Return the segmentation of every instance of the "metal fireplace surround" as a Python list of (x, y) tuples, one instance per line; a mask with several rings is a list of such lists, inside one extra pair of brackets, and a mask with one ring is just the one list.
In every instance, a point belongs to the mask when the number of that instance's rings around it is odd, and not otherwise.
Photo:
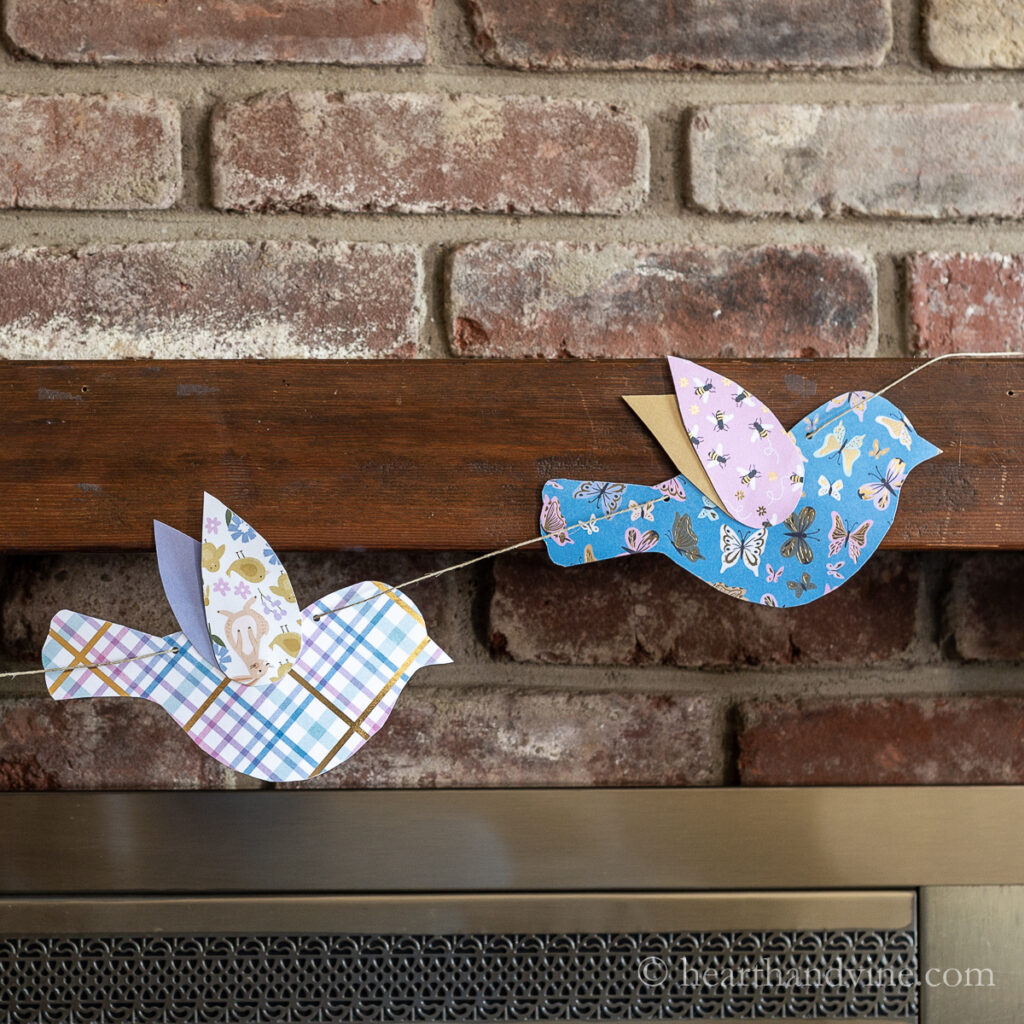
[(1024, 1021), (1024, 787), (957, 787), (0, 794), (0, 1021), (201, 1021), (743, 1019), (916, 1019), (932, 1024)]

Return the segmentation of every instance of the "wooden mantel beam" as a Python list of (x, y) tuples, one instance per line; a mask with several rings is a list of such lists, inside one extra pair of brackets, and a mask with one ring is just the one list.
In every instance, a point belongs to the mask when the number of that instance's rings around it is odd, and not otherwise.
[[(198, 536), (203, 490), (215, 493), (245, 516), (280, 550), (379, 548), (488, 550), (537, 535), (540, 486), (552, 475), (652, 484), (674, 474), (672, 465), (619, 396), (671, 391), (665, 361), (129, 361), (0, 363), (0, 550), (151, 549), (153, 517)], [(892, 548), (1024, 548), (1024, 360), (980, 360), (942, 362), (910, 380), (888, 395), (944, 454), (912, 472), (905, 487), (896, 521), (882, 545)], [(707, 361), (768, 401), (786, 426), (843, 390), (878, 389), (916, 364), (910, 360)]]

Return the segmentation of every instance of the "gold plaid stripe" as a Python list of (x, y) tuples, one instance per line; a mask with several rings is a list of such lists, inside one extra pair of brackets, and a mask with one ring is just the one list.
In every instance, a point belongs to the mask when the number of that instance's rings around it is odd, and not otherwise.
[(215, 688), (182, 728), (187, 732), (194, 726), (231, 682), (229, 678), (224, 678)]
[(379, 582), (373, 580), (373, 585), (377, 587), (384, 595), (388, 597), (399, 607), (422, 626), (425, 626), (424, 620), (420, 614), (394, 590)]
[(127, 692), (117, 684), (104, 672), (98, 667), (89, 665), (86, 660), (89, 653), (100, 639), (104, 636), (112, 624), (106, 621), (84, 647), (80, 651), (71, 646), (65, 639), (53, 631), (49, 630), (49, 636), (57, 642), (74, 657), (70, 665), (65, 668), (57, 679), (49, 688), (50, 696), (54, 695), (72, 673), (79, 667), (84, 668), (92, 672), (97, 676), (119, 696), (125, 697), (129, 696)]
[(304, 689), (318, 700), (348, 726), (350, 727), (350, 734), (353, 729), (366, 740), (369, 736), (365, 730), (342, 711), (339, 707), (292, 669), (288, 674), (300, 684)]
[(322, 760), (310, 777), (320, 775), (331, 761), (342, 748), (355, 731), (359, 728), (369, 715), (393, 686), (397, 683), (430, 641), (427, 636), (423, 639), (389, 680), (381, 689), (360, 715), (358, 719)]

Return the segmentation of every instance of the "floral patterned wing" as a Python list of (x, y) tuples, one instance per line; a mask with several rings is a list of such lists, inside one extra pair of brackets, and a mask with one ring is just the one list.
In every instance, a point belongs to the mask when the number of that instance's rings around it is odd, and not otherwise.
[(288, 576), (270, 545), (247, 522), (212, 495), (206, 493), (204, 500), (201, 565), (206, 621), (219, 666), (229, 679), (250, 684), (265, 684), (278, 681), (286, 675), (299, 655), (302, 645), (302, 616)]
[(737, 383), (689, 360), (669, 356), (670, 370), (682, 421), (693, 444), (698, 440), (704, 443), (697, 453), (707, 466), (710, 479), (724, 509), (743, 525), (753, 528), (781, 522), (793, 513), (800, 495), (786, 484), (793, 474), (803, 475), (803, 459), (793, 437), (788, 433), (768, 406)]

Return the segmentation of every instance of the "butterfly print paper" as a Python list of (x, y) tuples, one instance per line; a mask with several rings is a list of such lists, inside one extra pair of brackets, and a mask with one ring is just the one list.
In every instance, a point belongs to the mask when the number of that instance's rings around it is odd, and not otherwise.
[[(796, 497), (795, 507), (779, 522), (751, 527), (724, 512), (682, 477), (653, 486), (556, 480), (544, 485), (542, 518), (549, 557), (560, 566), (638, 555), (667, 557), (725, 595), (779, 609), (805, 604), (849, 583), (871, 557), (896, 515), (900, 494), (914, 466), (938, 451), (916, 433), (901, 412), (883, 397), (868, 399), (867, 393), (858, 393), (853, 403), (848, 393), (830, 409), (819, 406), (790, 431), (768, 431), (769, 438), (791, 437), (799, 455), (791, 473), (781, 474), (773, 481), (757, 476), (755, 489), (746, 488), (760, 503), (769, 489), (783, 489)], [(702, 463), (712, 436), (750, 438), (759, 409), (756, 398), (722, 401), (723, 380), (696, 373), (687, 398), (697, 405), (699, 425), (706, 439), (700, 454)], [(569, 544), (558, 523), (587, 524), (603, 516), (602, 503), (614, 504), (619, 517), (600, 523), (600, 532), (584, 532), (584, 527), (569, 527), (582, 543)], [(734, 490), (751, 464), (738, 459), (723, 467), (709, 466), (711, 480), (727, 480)], [(720, 408), (733, 417), (726, 431), (713, 431), (706, 418)], [(868, 454), (895, 444), (902, 457), (881, 460)], [(885, 418), (900, 435), (905, 428), (912, 444), (909, 452), (892, 437)], [(560, 517), (552, 522), (550, 502), (561, 498)], [(651, 520), (638, 509), (650, 508)]]

